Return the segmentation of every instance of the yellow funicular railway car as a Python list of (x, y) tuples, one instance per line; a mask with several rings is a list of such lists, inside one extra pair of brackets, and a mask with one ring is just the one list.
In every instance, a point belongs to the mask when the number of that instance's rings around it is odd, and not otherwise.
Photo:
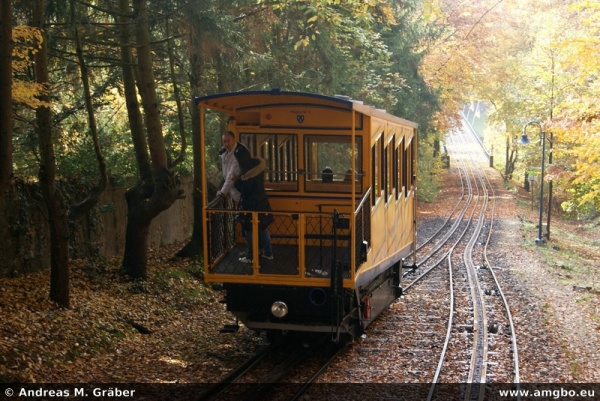
[[(230, 200), (219, 197), (211, 201), (203, 196), (205, 282), (223, 282), (227, 307), (245, 326), (258, 332), (266, 330), (270, 339), (289, 332), (330, 332), (337, 341), (342, 336), (359, 336), (370, 323), (401, 294), (402, 268), (414, 268), (416, 229), (416, 170), (417, 124), (342, 96), (272, 90), (225, 93), (196, 98), (196, 103), (200, 109), (201, 164), (205, 165), (205, 113), (207, 108), (228, 115), (228, 127), (253, 155), (266, 161), (265, 186), (275, 221), (269, 226), (274, 259), (254, 257), (250, 264), (239, 261), (247, 246), (235, 215), (239, 213)], [(259, 215), (255, 210), (252, 214), (253, 255), (259, 255), (258, 227)], [(201, 192), (207, 194), (206, 179)]]

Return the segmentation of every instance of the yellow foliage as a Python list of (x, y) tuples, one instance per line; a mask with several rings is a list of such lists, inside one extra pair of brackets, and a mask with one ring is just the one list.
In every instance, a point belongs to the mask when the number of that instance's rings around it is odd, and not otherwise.
[(13, 50), (13, 69), (17, 72), (23, 72), (31, 63), (31, 54), (35, 54), (39, 50), (40, 46), (43, 41), (43, 35), (41, 30), (37, 28), (22, 25), (13, 28), (13, 39), (14, 43)]
[[(13, 38), (14, 42), (13, 51), (13, 71), (18, 74), (25, 72), (28, 67), (32, 64), (32, 59), (31, 55), (38, 52), (44, 39), (43, 31), (35, 27), (25, 26), (21, 25), (13, 28)], [(49, 103), (40, 101), (37, 97), (48, 92), (46, 86), (33, 82), (28, 82), (17, 79), (14, 79), (12, 89), (13, 98), (16, 102), (23, 103), (34, 109), (44, 106), (49, 107)]]
[(43, 106), (50, 107), (49, 103), (41, 101), (36, 97), (41, 94), (49, 92), (44, 86), (34, 82), (26, 82), (18, 80), (14, 80), (12, 89), (13, 97), (14, 101), (26, 104), (31, 108), (36, 109)]
[(559, 155), (561, 160), (570, 166), (569, 184), (573, 186), (585, 187), (585, 191), (580, 194), (576, 201), (580, 205), (588, 203), (600, 206), (600, 160), (600, 121), (598, 121), (598, 110), (584, 107), (580, 104), (574, 104), (581, 109), (571, 110), (558, 119), (557, 128), (553, 130), (556, 142), (562, 149)]

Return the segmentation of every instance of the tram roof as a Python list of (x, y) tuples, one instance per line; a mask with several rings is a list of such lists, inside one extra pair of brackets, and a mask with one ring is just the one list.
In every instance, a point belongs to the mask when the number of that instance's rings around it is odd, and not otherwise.
[(267, 91), (246, 91), (222, 93), (199, 97), (195, 99), (196, 106), (202, 104), (204, 107), (230, 114), (241, 109), (255, 107), (286, 104), (291, 105), (319, 105), (350, 110), (355, 110), (366, 115), (378, 116), (390, 120), (412, 126), (415, 128), (419, 127), (416, 123), (388, 114), (385, 110), (377, 109), (371, 106), (365, 106), (362, 101), (353, 100), (346, 96), (330, 96), (312, 93), (300, 92), (281, 91), (277, 89)]

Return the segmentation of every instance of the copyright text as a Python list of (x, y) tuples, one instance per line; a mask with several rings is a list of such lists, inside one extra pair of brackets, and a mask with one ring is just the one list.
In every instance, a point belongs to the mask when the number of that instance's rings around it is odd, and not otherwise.
[(72, 396), (77, 397), (105, 397), (109, 398), (113, 397), (117, 398), (126, 397), (133, 397), (136, 390), (124, 389), (116, 387), (87, 389), (76, 387), (72, 389), (49, 389), (39, 388), (35, 389), (27, 388), (21, 388), (17, 390), (9, 388), (5, 390), (5, 395), (9, 397), (15, 396), (18, 397), (68, 397)]

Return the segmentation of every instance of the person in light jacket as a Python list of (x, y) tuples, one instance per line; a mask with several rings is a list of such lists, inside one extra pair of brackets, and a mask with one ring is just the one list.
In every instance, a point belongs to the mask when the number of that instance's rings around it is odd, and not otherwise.
[[(269, 200), (264, 187), (264, 175), (266, 167), (266, 163), (264, 159), (260, 158), (252, 158), (249, 151), (245, 146), (241, 145), (235, 149), (234, 154), (238, 162), (240, 170), (240, 175), (230, 177), (235, 180), (234, 185), (241, 195), (241, 197), (239, 209), (249, 211), (271, 211)], [(273, 256), (270, 234), (267, 227), (272, 223), (274, 219), (272, 213), (259, 213), (259, 230), (258, 234), (259, 240), (259, 247), (262, 251), (261, 257), (272, 260)], [(247, 263), (252, 263), (252, 230), (251, 215), (240, 213), (240, 220), (248, 248), (244, 257), (240, 258), (240, 262)]]
[(234, 155), (235, 149), (243, 145), (237, 142), (236, 142), (234, 133), (230, 131), (225, 131), (222, 136), (223, 149), (220, 151), (220, 155), (222, 166), (222, 172), (224, 179), (224, 183), (221, 189), (217, 192), (217, 196), (224, 196), (228, 195), (237, 203), (240, 199), (240, 192), (235, 188), (234, 183), (233, 176), (240, 176), (240, 171), (238, 162)]

